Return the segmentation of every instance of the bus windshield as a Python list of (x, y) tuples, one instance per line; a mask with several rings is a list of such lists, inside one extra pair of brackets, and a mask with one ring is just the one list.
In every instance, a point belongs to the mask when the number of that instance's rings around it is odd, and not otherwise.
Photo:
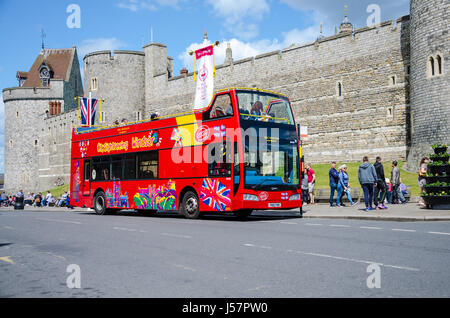
[(294, 125), (294, 120), (289, 101), (286, 97), (274, 94), (258, 91), (237, 91), (237, 96), (239, 107), (239, 111), (241, 120), (249, 120), (267, 122), (290, 125)]

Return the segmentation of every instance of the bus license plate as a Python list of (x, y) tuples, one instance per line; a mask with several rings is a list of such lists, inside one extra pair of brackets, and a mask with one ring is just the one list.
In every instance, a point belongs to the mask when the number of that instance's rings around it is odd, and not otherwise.
[(281, 203), (269, 203), (268, 207), (271, 208), (279, 208), (281, 207)]

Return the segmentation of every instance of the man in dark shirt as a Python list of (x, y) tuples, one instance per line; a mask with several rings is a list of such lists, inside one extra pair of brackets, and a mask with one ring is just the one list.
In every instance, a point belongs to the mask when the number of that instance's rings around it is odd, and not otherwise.
[(337, 187), (339, 180), (339, 175), (336, 169), (336, 162), (332, 162), (330, 171), (329, 172), (329, 183), (331, 191), (330, 196), (330, 207), (334, 207), (335, 206), (334, 201), (334, 194), (337, 189)]
[[(374, 203), (377, 210), (382, 210), (387, 208), (384, 204), (384, 203), (386, 196), (386, 186), (385, 179), (386, 181), (384, 170), (381, 157), (377, 157), (374, 166), (376, 171), (377, 177), (377, 185), (374, 190)], [(381, 193), (381, 199), (380, 196), (380, 191)]]

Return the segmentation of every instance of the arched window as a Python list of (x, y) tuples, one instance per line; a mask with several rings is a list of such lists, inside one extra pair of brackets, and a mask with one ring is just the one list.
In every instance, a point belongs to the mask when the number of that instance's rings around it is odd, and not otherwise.
[(343, 87), (342, 82), (339, 81), (337, 84), (336, 89), (336, 93), (337, 97), (342, 97), (343, 95)]
[(442, 59), (440, 55), (437, 55), (436, 59), (437, 65), (437, 71), (440, 76), (443, 72), (442, 71)]
[(51, 74), (50, 69), (44, 64), (40, 67), (39, 72), (39, 74), (41, 81), (43, 87), (48, 87), (50, 82)]
[(435, 70), (434, 59), (435, 58), (431, 57), (429, 59), (429, 64), (430, 76), (435, 76)]

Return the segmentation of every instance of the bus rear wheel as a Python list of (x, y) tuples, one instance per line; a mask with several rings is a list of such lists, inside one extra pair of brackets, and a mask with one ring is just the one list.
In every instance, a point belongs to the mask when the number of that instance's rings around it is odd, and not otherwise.
[(188, 219), (197, 219), (200, 217), (199, 202), (197, 195), (193, 192), (192, 191), (188, 191), (184, 196), (181, 205), (180, 210), (181, 208), (181, 214), (183, 215)]
[(96, 214), (99, 215), (103, 215), (107, 214), (106, 201), (106, 196), (104, 192), (102, 191), (100, 191), (95, 195), (94, 200), (94, 209)]

